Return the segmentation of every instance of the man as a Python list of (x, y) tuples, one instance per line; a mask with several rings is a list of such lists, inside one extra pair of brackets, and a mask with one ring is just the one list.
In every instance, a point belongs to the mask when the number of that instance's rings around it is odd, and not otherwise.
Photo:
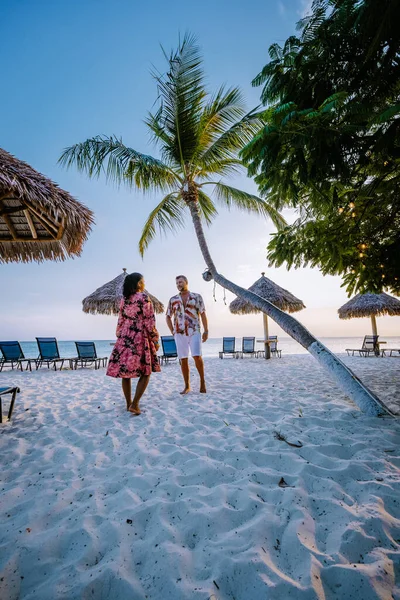
[[(200, 393), (206, 393), (206, 387), (204, 375), (204, 366), (201, 349), (201, 343), (207, 342), (208, 336), (208, 324), (203, 300), (200, 294), (196, 294), (189, 291), (188, 284), (188, 280), (186, 276), (180, 275), (176, 277), (176, 285), (179, 291), (177, 295), (172, 297), (169, 302), (166, 314), (166, 319), (167, 325), (175, 339), (183, 377), (184, 381), (184, 388), (181, 394), (184, 395), (190, 392), (190, 377), (188, 357), (190, 348), (200, 378)], [(203, 333), (201, 337), (200, 316), (203, 327)], [(175, 320), (172, 324), (172, 316)]]

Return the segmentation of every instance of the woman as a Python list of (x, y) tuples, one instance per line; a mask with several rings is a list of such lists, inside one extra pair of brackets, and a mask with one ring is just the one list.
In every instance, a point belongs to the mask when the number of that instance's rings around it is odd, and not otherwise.
[[(159, 335), (155, 325), (155, 319), (153, 306), (148, 296), (144, 291), (145, 287), (143, 276), (139, 273), (133, 273), (126, 276), (123, 288), (123, 298), (121, 302), (116, 334), (117, 340), (110, 357), (107, 373), (110, 377), (122, 378), (122, 389), (126, 400), (127, 410), (136, 415), (140, 415), (139, 402), (148, 385), (151, 373), (161, 371), (157, 355)], [(131, 378), (139, 378), (133, 400), (131, 398)]]

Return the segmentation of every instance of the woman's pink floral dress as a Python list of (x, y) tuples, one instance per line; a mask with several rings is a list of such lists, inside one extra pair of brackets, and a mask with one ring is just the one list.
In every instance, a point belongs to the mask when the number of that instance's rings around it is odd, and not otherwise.
[(122, 299), (116, 332), (117, 341), (111, 354), (107, 371), (107, 375), (118, 378), (134, 378), (161, 371), (154, 343), (158, 342), (159, 336), (156, 326), (153, 305), (146, 293), (137, 292), (128, 299)]

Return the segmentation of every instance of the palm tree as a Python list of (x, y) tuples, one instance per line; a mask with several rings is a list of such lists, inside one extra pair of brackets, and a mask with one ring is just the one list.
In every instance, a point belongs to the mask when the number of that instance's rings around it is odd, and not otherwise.
[(142, 255), (156, 234), (157, 226), (162, 231), (174, 230), (182, 225), (184, 214), (189, 209), (201, 251), (208, 267), (207, 280), (212, 278), (223, 287), (242, 297), (270, 316), (290, 335), (305, 347), (335, 375), (347, 394), (353, 398), (365, 412), (376, 415), (385, 413), (385, 409), (377, 398), (362, 385), (352, 372), (323, 346), (297, 321), (258, 296), (236, 285), (219, 274), (211, 257), (204, 235), (203, 224), (210, 224), (218, 212), (205, 188), (212, 185), (216, 201), (229, 208), (233, 206), (271, 219), (277, 228), (285, 227), (285, 221), (275, 208), (266, 200), (223, 183), (219, 177), (237, 173), (243, 166), (237, 154), (261, 128), (256, 113), (246, 113), (241, 93), (238, 88), (226, 89), (222, 86), (213, 97), (209, 97), (205, 88), (201, 54), (194, 37), (186, 35), (176, 51), (167, 56), (169, 69), (165, 75), (154, 73), (158, 90), (158, 110), (154, 113), (150, 113), (145, 121), (161, 150), (161, 160), (142, 154), (131, 148), (115, 137), (99, 136), (65, 149), (59, 161), (67, 167), (73, 165), (93, 178), (104, 172), (108, 180), (123, 182), (143, 190), (151, 190), (164, 194), (163, 198), (150, 214), (144, 226), (138, 248)]

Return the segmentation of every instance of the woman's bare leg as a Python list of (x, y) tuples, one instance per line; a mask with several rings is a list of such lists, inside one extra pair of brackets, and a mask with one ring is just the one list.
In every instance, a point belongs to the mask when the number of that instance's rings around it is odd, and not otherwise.
[(122, 389), (126, 400), (127, 410), (128, 410), (130, 405), (132, 401), (131, 396), (131, 379), (129, 378), (122, 378)]
[(139, 402), (145, 391), (149, 383), (150, 375), (141, 375), (138, 381), (136, 388), (135, 395), (129, 408), (129, 411), (137, 415), (141, 414), (139, 406)]

